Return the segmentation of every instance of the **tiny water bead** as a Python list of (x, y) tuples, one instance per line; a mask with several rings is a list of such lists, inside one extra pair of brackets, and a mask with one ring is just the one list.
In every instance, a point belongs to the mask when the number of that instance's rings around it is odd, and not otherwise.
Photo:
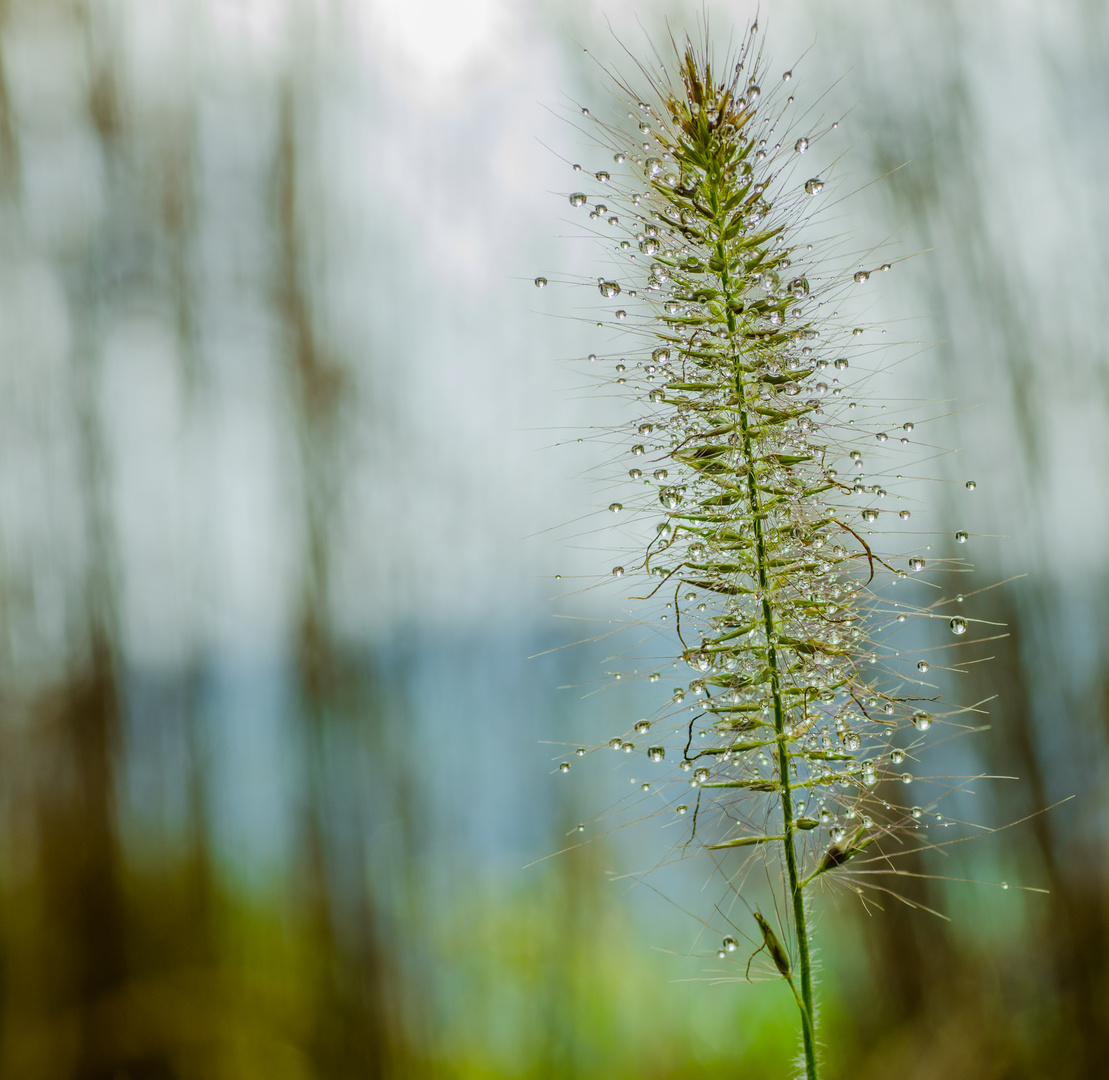
[(629, 477), (634, 480), (641, 478), (643, 474), (641, 469), (635, 468), (629, 470)]
[(637, 734), (644, 734), (650, 729), (650, 723), (645, 718), (636, 723), (634, 729)]
[(805, 192), (810, 195), (815, 195), (821, 192), (824, 187), (824, 182), (819, 178), (811, 178), (805, 182), (804, 187)]
[(613, 577), (619, 578), (623, 576), (625, 572), (624, 566), (614, 566), (611, 572)]
[(623, 739), (619, 737), (614, 737), (608, 743), (609, 747), (616, 750), (620, 749), (623, 743)]
[(949, 627), (952, 633), (956, 635), (961, 635), (965, 634), (968, 628), (967, 620), (958, 616), (950, 618)]
[(679, 816), (684, 816), (688, 810), (688, 806), (683, 804), (676, 807), (676, 811)]
[(863, 510), (861, 514), (862, 519), (868, 523), (872, 523), (876, 521), (879, 513), (877, 509), (869, 508)]
[(833, 844), (840, 844), (846, 839), (847, 833), (846, 829), (841, 826), (833, 826), (829, 832), (829, 837)]
[(560, 772), (566, 773), (570, 771), (570, 762), (562, 762), (558, 767)]
[(594, 175), (598, 182), (603, 183), (607, 183), (610, 178), (610, 174), (606, 171), (599, 171)]
[(648, 759), (653, 762), (661, 762), (665, 757), (665, 749), (659, 745), (654, 747), (650, 747), (647, 752)]
[(863, 283), (868, 281), (870, 275), (868, 271), (860, 270), (854, 274), (854, 281), (857, 283)]
[(585, 193), (581, 192), (574, 192), (569, 197), (570, 204), (574, 207), (581, 207), (586, 203), (587, 197)]
[(623, 508), (623, 504), (615, 502), (610, 504), (608, 508), (610, 512), (616, 513), (620, 512)]
[(977, 486), (976, 482), (972, 480), (968, 480), (965, 484), (965, 488), (970, 491), (975, 490)]
[(634, 750), (634, 744), (630, 742), (624, 742), (621, 747), (622, 751), (631, 754)]
[(900, 519), (904, 521), (908, 521), (910, 519), (911, 515), (910, 511), (906, 510), (900, 510), (899, 515)]
[(548, 282), (545, 277), (539, 276), (534, 279), (534, 284), (536, 288), (543, 288), (547, 286)]
[(581, 757), (585, 756), (586, 752), (585, 747), (579, 747), (575, 752), (577, 756)]
[(930, 665), (928, 661), (920, 660), (916, 666), (918, 671), (922, 673), (927, 673), (930, 669)]
[(631, 449), (631, 453), (635, 456), (641, 456), (645, 453), (645, 449), (644, 445), (640, 444), (635, 444)]
[(618, 152), (614, 154), (613, 160), (617, 164), (623, 164), (626, 160), (626, 156), (622, 153)]
[(969, 538), (968, 532), (963, 531), (958, 531), (953, 535), (956, 542), (961, 544), (967, 542)]
[(739, 948), (739, 944), (736, 938), (729, 936), (723, 939), (722, 945), (725, 952), (734, 952)]
[(911, 816), (915, 819), (920, 819), (923, 815), (923, 808), (919, 806), (913, 806), (910, 811)]
[(903, 784), (908, 784), (912, 783), (913, 779), (912, 774), (908, 773), (903, 773), (900, 778)]
[(914, 557), (909, 559), (908, 564), (911, 571), (915, 572), (919, 572), (924, 569), (926, 564), (924, 559), (920, 557)]
[(807, 137), (801, 137), (794, 143), (794, 150), (799, 153), (804, 153), (809, 147), (809, 141)]

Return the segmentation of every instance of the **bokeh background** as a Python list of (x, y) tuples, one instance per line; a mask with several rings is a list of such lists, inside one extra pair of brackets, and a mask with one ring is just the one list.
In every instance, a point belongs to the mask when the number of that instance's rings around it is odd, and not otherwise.
[[(531, 277), (590, 275), (597, 252), (567, 225), (568, 161), (597, 157), (573, 122), (580, 105), (607, 101), (598, 65), (621, 57), (609, 28), (642, 53), (644, 32), (697, 32), (700, 5), (652, 0), (2, 0), (0, 37), (0, 1077), (25, 1080), (452, 1078), (786, 1076), (796, 1051), (792, 1002), (780, 986), (715, 979), (695, 946), (701, 866), (668, 869), (657, 892), (622, 877), (656, 862), (667, 843), (656, 827), (580, 834), (628, 779), (603, 767), (550, 775), (564, 743), (599, 743), (643, 688), (593, 695), (614, 648), (577, 619), (611, 620), (617, 592), (577, 591), (612, 565), (586, 431), (612, 414), (563, 361), (596, 349), (596, 330), (573, 290), (534, 291)], [(875, 291), (871, 318), (920, 345), (902, 396), (939, 402), (936, 441), (959, 452), (937, 458), (927, 511), (937, 528), (969, 527), (981, 584), (1016, 579), (978, 596), (974, 614), (1010, 628), (959, 691), (994, 701), (990, 729), (963, 744), (963, 770), (1022, 778), (982, 784), (973, 813), (989, 826), (1031, 819), (915, 867), (923, 875), (901, 885), (909, 899), (945, 911), (948, 923), (901, 904), (829, 904), (818, 927), (829, 1076), (909, 1079), (1109, 1076), (1109, 681), (1106, 664), (1109, 401), (1105, 298), (1109, 290), (1109, 9), (1095, 0), (763, 0), (770, 63), (840, 123), (841, 228), (906, 257)], [(754, 7), (710, 4), (714, 35), (742, 30)], [(1002, 878), (1049, 890), (1047, 895), (988, 886)], [(979, 482), (973, 502), (954, 498), (968, 474)]]

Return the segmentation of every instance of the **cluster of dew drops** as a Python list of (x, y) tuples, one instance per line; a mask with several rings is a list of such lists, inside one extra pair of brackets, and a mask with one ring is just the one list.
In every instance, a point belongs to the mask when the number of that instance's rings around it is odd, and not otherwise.
[[(638, 253), (646, 257), (688, 254), (688, 248), (667, 248), (668, 237), (641, 212), (641, 205), (648, 197), (648, 192), (617, 193), (607, 201), (593, 200), (582, 190), (574, 190), (567, 199), (574, 210), (587, 210), (589, 221), (622, 231), (616, 247), (634, 261)], [(638, 132), (646, 139), (641, 143), (642, 155), (617, 151), (612, 155), (615, 167), (629, 166), (652, 181), (675, 187), (679, 180), (675, 171), (667, 166), (666, 155), (650, 142), (652, 110), (649, 104), (639, 102)], [(636, 377), (642, 382), (654, 383), (672, 377), (670, 347), (664, 346), (652, 350), (649, 360), (636, 363)], [(635, 434), (641, 438), (631, 448), (632, 457), (643, 457), (648, 451), (647, 439), (660, 437), (666, 422), (644, 419), (635, 424)], [(625, 286), (612, 277), (602, 276), (595, 281), (599, 294), (606, 300), (636, 299), (639, 290)], [(833, 844), (842, 842), (848, 834), (848, 827), (821, 802), (818, 811), (820, 825), (826, 825), (828, 838)], [(694, 790), (710, 780), (711, 769), (691, 761), (684, 752), (678, 768), (691, 775), (687, 781)], [(652, 262), (646, 275), (646, 291), (665, 294), (668, 278), (665, 265)], [(687, 688), (677, 687), (670, 700), (680, 709), (688, 693), (698, 698), (705, 694), (705, 682), (695, 679)], [(667, 507), (669, 469), (660, 466), (650, 473), (659, 486), (661, 503)], [(627, 756), (636, 753), (636, 744), (626, 736), (613, 736), (606, 746)], [(861, 782), (871, 786), (877, 779), (877, 763), (871, 757), (861, 762)], [(841, 736), (846, 751), (861, 751), (864, 742), (857, 732), (845, 729)], [(908, 574), (902, 570), (898, 576), (905, 577), (925, 571), (926, 559), (915, 553), (907, 559)], [(912, 726), (922, 734), (932, 725), (932, 716), (921, 709), (912, 715)], [(951, 634), (962, 637), (970, 627), (967, 619), (956, 614), (947, 621)], [(641, 754), (654, 765), (665, 761), (666, 747), (651, 744)], [(882, 498), (886, 493), (877, 484), (866, 486), (858, 474), (852, 489), (855, 494), (871, 493)], [(824, 190), (825, 182), (818, 176), (804, 181), (803, 188), (806, 195), (817, 196)], [(661, 301), (662, 311), (671, 316), (683, 313), (683, 304), (672, 296)], [(618, 189), (607, 167), (591, 174), (598, 185)], [(906, 758), (906, 749), (886, 746), (890, 766), (901, 766)], [(627, 383), (627, 359), (621, 358), (615, 362), (616, 385)], [(880, 511), (868, 505), (859, 514), (864, 525), (875, 525)], [(654, 405), (665, 401), (665, 388), (656, 385), (648, 390), (647, 398)], [(851, 274), (855, 285), (867, 283), (873, 271), (862, 267)], [(809, 136), (800, 136), (793, 145), (794, 153), (803, 154), (810, 148)], [(638, 464), (629, 468), (629, 479), (651, 484)], [(727, 936), (718, 955), (722, 958), (739, 947), (735, 939)], [(915, 425), (906, 421), (898, 437), (901, 444), (908, 444)], [(652, 723), (643, 718), (634, 725), (635, 735), (647, 735)], [(854, 470), (863, 469), (862, 453), (856, 449), (849, 454)], [(751, 83), (747, 88), (747, 99), (753, 102), (762, 94), (759, 86)], [(927, 814), (924, 807), (912, 806), (908, 814), (917, 822)], [(755, 156), (758, 161), (767, 156), (767, 139), (762, 139)], [(957, 544), (967, 544), (969, 533), (961, 529), (953, 535)], [(629, 780), (647, 794), (652, 788), (650, 781), (639, 782), (633, 777)], [(846, 358), (838, 357), (833, 365), (840, 373), (849, 366)], [(628, 311), (622, 306), (614, 312), (618, 323), (628, 319)], [(931, 666), (923, 659), (915, 664), (918, 674), (926, 674)], [(685, 816), (691, 807), (681, 802), (673, 808), (678, 816)], [(618, 564), (610, 570), (614, 578), (624, 577), (626, 568)], [(889, 431), (874, 433), (878, 444), (891, 440)], [(622, 502), (612, 502), (607, 509), (617, 515), (624, 509)], [(910, 520), (911, 512), (903, 508), (897, 514), (902, 523)], [(610, 209), (608, 202), (630, 202), (626, 209)], [(535, 277), (534, 285), (541, 289), (548, 285), (547, 277)], [(558, 772), (569, 773), (572, 764), (565, 760), (558, 765)], [(929, 814), (936, 823), (948, 824), (940, 813)], [(978, 485), (972, 479), (965, 482), (966, 491), (974, 491)], [(827, 383), (817, 383), (817, 393), (829, 393)], [(648, 675), (649, 682), (658, 682), (662, 675), (657, 671)], [(909, 785), (914, 777), (906, 771), (899, 778)], [(848, 823), (857, 816), (854, 807), (846, 810)], [(658, 532), (669, 531), (669, 522), (659, 523)], [(590, 751), (580, 746), (575, 754), (582, 758)], [(766, 754), (759, 754), (760, 764), (771, 765)], [(686, 595), (687, 602), (701, 599), (692, 591)], [(808, 291), (806, 286), (797, 285), (798, 298)], [(828, 365), (826, 361), (817, 361), (817, 370), (823, 371)], [(899, 612), (894, 621), (904, 623), (907, 615)], [(798, 813), (804, 813), (805, 803), (802, 799), (796, 807)], [(860, 822), (869, 827), (874, 823), (865, 815)], [(886, 262), (876, 269), (887, 272), (892, 266)], [(586, 171), (576, 163), (572, 168), (578, 175)], [(861, 327), (851, 331), (856, 338), (864, 332)], [(696, 607), (702, 613), (707, 605), (701, 600)], [(785, 72), (782, 80), (788, 83), (793, 73)], [(704, 729), (698, 733), (702, 739), (710, 733)], [(636, 116), (629, 111), (628, 118), (636, 122)], [(699, 706), (696, 701), (688, 708), (696, 710)], [(597, 361), (597, 355), (590, 354), (589, 361)], [(624, 678), (621, 673), (613, 673), (616, 679)], [(621, 213), (625, 214), (625, 224), (621, 223)], [(583, 822), (577, 830), (586, 830)], [(773, 137), (773, 128), (766, 135)], [(782, 149), (779, 143), (772, 150)]]

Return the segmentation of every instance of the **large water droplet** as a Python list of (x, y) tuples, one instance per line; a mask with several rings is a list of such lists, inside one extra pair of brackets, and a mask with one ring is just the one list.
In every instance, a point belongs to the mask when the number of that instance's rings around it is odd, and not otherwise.
[(976, 482), (972, 480), (968, 480), (965, 484), (965, 488), (971, 491), (975, 490), (977, 486)]
[(650, 729), (650, 723), (645, 718), (636, 723), (634, 729), (637, 734), (644, 734)]
[(645, 254), (650, 255), (658, 254), (659, 249), (659, 244), (657, 240), (652, 238), (646, 238), (639, 243), (639, 250)]
[(801, 137), (796, 140), (794, 150), (799, 153), (804, 153), (809, 147), (809, 141), (807, 137)]
[(920, 731), (926, 731), (932, 726), (932, 719), (931, 715), (923, 711), (918, 711), (913, 714), (912, 719), (913, 726)]
[(804, 183), (804, 190), (810, 195), (814, 195), (819, 193), (823, 190), (824, 182), (819, 178), (812, 178)]
[(967, 532), (963, 531), (957, 531), (954, 536), (956, 542), (961, 544), (967, 542), (969, 537)]
[(618, 283), (613, 281), (602, 280), (598, 285), (599, 290), (602, 295), (607, 298), (612, 298), (620, 293), (620, 287)]
[(619, 750), (623, 743), (623, 739), (619, 737), (614, 737), (609, 740), (609, 745), (611, 749)]
[(620, 566), (614, 566), (611, 572), (613, 577), (619, 578), (623, 576), (625, 572), (624, 567)]
[(950, 619), (949, 626), (952, 633), (956, 635), (961, 635), (965, 634), (968, 628), (968, 623), (963, 617), (955, 616)]
[(607, 183), (610, 178), (610, 174), (605, 171), (599, 171), (594, 175), (598, 182), (603, 183)]
[(648, 748), (647, 756), (651, 762), (658, 762), (663, 760), (665, 756), (665, 748), (657, 746)]
[(644, 164), (646, 175), (650, 178), (657, 176), (662, 170), (662, 163), (659, 159), (652, 157), (648, 157)]
[(872, 523), (876, 521), (879, 513), (877, 509), (867, 508), (862, 511), (861, 515), (863, 520), (867, 522)]
[(726, 952), (733, 952), (737, 950), (739, 946), (738, 940), (733, 937), (729, 936), (723, 939), (723, 947)]
[(862, 283), (867, 281), (870, 275), (868, 271), (860, 270), (854, 274), (854, 281), (857, 283)]
[(927, 673), (930, 669), (930, 665), (928, 661), (922, 660), (917, 663), (917, 670), (922, 673)]
[(587, 200), (585, 193), (579, 192), (574, 192), (569, 197), (570, 204), (575, 207), (579, 207), (585, 204)]
[(925, 567), (925, 559), (918, 557), (909, 558), (908, 564), (911, 571), (916, 572), (922, 571)]
[(616, 513), (620, 512), (623, 508), (622, 504), (618, 502), (613, 502), (615, 503), (610, 504), (608, 508), (610, 512)]
[(904, 751), (901, 749), (894, 749), (890, 755), (890, 759), (893, 764), (900, 764), (904, 761), (905, 755)]
[(560, 772), (565, 773), (570, 771), (570, 762), (562, 762), (558, 767)]

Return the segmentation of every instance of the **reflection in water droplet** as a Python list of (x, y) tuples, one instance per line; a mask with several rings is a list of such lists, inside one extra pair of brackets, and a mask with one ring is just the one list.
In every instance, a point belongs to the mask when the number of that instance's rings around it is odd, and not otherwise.
[(911, 515), (910, 511), (906, 510), (902, 510), (898, 513), (901, 520), (906, 521), (910, 519)]
[(804, 189), (808, 194), (813, 195), (820, 193), (823, 189), (825, 183), (819, 178), (812, 178), (804, 183)]
[(909, 558), (908, 566), (914, 572), (922, 571), (925, 567), (925, 559), (918, 557)]
[(932, 718), (930, 714), (922, 711), (918, 711), (913, 714), (912, 718), (912, 722), (915, 728), (920, 731), (927, 731), (930, 727), (932, 723)]
[(964, 531), (957, 531), (954, 536), (957, 543), (966, 543), (968, 540), (968, 533)]
[(623, 164), (626, 160), (624, 153), (616, 152), (613, 159), (616, 164)]
[(738, 942), (734, 937), (728, 936), (723, 939), (723, 947), (726, 952), (733, 952), (737, 950), (739, 946)]
[(804, 153), (809, 147), (809, 141), (807, 137), (800, 137), (795, 143), (794, 148), (797, 153)]
[(620, 748), (626, 753), (630, 753), (634, 751), (634, 744), (630, 742), (624, 742)]
[(676, 808), (676, 812), (681, 816), (683, 816), (687, 813), (688, 807), (685, 805), (680, 805)]
[(574, 192), (569, 197), (570, 204), (575, 207), (579, 207), (585, 204), (587, 200), (587, 198), (585, 194), (581, 192)]
[(648, 731), (650, 727), (650, 723), (647, 720), (643, 719), (636, 723), (634, 729), (638, 734), (642, 734)]
[(846, 829), (841, 826), (837, 826), (830, 829), (829, 835), (832, 843), (837, 844), (842, 843), (846, 838)]
[(610, 512), (616, 513), (621, 511), (623, 508), (623, 504), (615, 502), (610, 504), (608, 508)]
[(642, 469), (634, 468), (629, 471), (629, 477), (634, 480), (642, 477)]
[(598, 182), (603, 183), (607, 183), (610, 178), (610, 174), (605, 171), (600, 171), (595, 174), (595, 176)]
[(890, 759), (893, 764), (900, 764), (904, 761), (905, 755), (904, 751), (901, 749), (894, 749), (890, 755)]
[(619, 284), (613, 281), (602, 280), (598, 285), (599, 290), (602, 295), (607, 298), (612, 298), (620, 293), (620, 288)]
[(913, 779), (912, 774), (908, 773), (903, 773), (900, 778), (903, 784), (908, 784), (912, 783)]
[(665, 748), (656, 746), (648, 749), (647, 755), (650, 761), (654, 762), (658, 762), (663, 760), (665, 756)]
[(863, 510), (861, 514), (863, 520), (867, 522), (872, 523), (876, 521), (878, 516), (878, 509), (869, 508)]
[(976, 489), (977, 485), (976, 482), (972, 480), (968, 480), (965, 485), (965, 488), (972, 491)]
[(612, 576), (618, 578), (623, 576), (625, 572), (624, 567), (620, 566), (614, 566), (612, 569)]
[(614, 737), (609, 740), (609, 745), (611, 749), (619, 750), (623, 743), (623, 739), (619, 737)]
[(631, 451), (634, 456), (642, 456), (645, 452), (645, 447), (641, 444), (637, 444), (632, 447)]
[(867, 281), (870, 275), (868, 271), (860, 270), (854, 274), (854, 281), (857, 283), (862, 283)]
[(558, 767), (560, 772), (565, 773), (570, 771), (570, 762), (562, 762)]
[(926, 661), (922, 660), (917, 663), (917, 670), (922, 673), (927, 673), (930, 669), (930, 664)]
[(956, 635), (961, 635), (965, 634), (968, 628), (968, 623), (963, 617), (955, 616), (950, 619), (949, 626), (952, 633)]

